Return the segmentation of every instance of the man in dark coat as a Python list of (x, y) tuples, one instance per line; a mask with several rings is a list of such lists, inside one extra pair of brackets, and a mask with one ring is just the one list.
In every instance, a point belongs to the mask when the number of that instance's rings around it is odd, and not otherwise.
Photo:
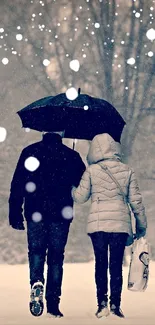
[(24, 214), (27, 224), (28, 252), (30, 273), (31, 296), (30, 305), (30, 311), (35, 316), (39, 316), (43, 313), (44, 265), (47, 252), (47, 263), (48, 267), (46, 289), (46, 297), (47, 311), (50, 316), (61, 317), (63, 316), (59, 309), (63, 271), (64, 251), (68, 236), (70, 224), (73, 219), (73, 201), (71, 195), (72, 186), (77, 186), (85, 169), (85, 166), (79, 154), (62, 143), (63, 131), (56, 133), (45, 133), (42, 140), (23, 149), (16, 167), (11, 184), (9, 203), (9, 221), (11, 226), (15, 229), (24, 230), (23, 206), (24, 208)]

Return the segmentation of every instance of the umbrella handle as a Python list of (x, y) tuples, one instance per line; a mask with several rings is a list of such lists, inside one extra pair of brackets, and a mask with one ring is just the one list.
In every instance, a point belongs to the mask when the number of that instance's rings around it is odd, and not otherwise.
[(73, 139), (73, 150), (75, 150), (76, 139)]

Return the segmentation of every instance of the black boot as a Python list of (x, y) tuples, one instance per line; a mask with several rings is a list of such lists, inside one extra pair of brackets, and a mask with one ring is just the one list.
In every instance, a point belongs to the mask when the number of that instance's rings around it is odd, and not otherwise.
[(32, 315), (37, 317), (42, 315), (44, 309), (43, 298), (43, 293), (44, 287), (42, 283), (43, 282), (37, 281), (39, 282), (34, 283), (31, 289), (30, 300), (29, 306), (30, 310), (30, 311)]
[(55, 303), (50, 303), (52, 302), (48, 303), (47, 301), (47, 316), (51, 318), (62, 318), (63, 316), (64, 315), (60, 312), (59, 308), (59, 304)]
[(97, 318), (106, 317), (108, 316), (110, 312), (109, 311), (107, 304), (107, 302), (103, 301), (102, 300), (101, 304), (98, 305), (98, 309), (95, 315), (96, 315)]
[(125, 317), (120, 307), (121, 306), (117, 306), (113, 304), (112, 304), (110, 308), (110, 310), (112, 314), (117, 316), (121, 318), (124, 318)]

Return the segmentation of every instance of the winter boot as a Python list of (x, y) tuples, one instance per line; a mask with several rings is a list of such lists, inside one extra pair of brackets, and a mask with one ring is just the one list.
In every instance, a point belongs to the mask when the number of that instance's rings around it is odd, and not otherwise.
[(103, 301), (102, 300), (101, 304), (98, 305), (98, 309), (95, 315), (96, 315), (97, 318), (106, 317), (110, 314), (107, 304), (107, 302)]
[(41, 316), (43, 312), (44, 308), (43, 299), (43, 293), (44, 287), (42, 282), (39, 281), (34, 283), (31, 290), (30, 299), (31, 299), (30, 302), (29, 306), (31, 314), (34, 316)]
[(60, 312), (59, 307), (59, 302), (53, 301), (55, 302), (50, 302), (52, 301), (48, 302), (47, 300), (47, 316), (50, 318), (62, 318), (63, 316), (64, 315)]
[(120, 307), (113, 304), (112, 304), (110, 308), (110, 310), (112, 314), (121, 318), (124, 318), (125, 317)]

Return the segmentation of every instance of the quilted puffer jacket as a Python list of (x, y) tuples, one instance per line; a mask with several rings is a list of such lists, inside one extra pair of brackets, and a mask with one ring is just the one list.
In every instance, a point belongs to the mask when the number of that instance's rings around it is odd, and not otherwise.
[[(77, 188), (73, 188), (72, 193), (73, 199), (78, 203), (85, 203), (91, 196), (91, 206), (88, 218), (88, 223), (87, 232), (91, 233), (99, 231), (112, 232), (123, 232), (128, 233), (128, 244), (132, 243), (131, 239), (133, 235), (132, 228), (132, 223), (130, 210), (130, 207), (136, 220), (136, 231), (146, 231), (147, 223), (144, 207), (142, 203), (142, 198), (136, 178), (133, 170), (129, 168), (129, 166), (121, 162), (121, 149), (120, 144), (115, 142), (109, 134), (101, 134), (96, 136), (95, 136), (91, 143), (87, 158), (88, 163), (89, 165), (83, 175), (79, 185)], [(122, 189), (125, 194), (129, 204), (129, 209), (124, 199), (120, 189), (102, 167), (103, 165), (107, 167), (122, 187)]]

